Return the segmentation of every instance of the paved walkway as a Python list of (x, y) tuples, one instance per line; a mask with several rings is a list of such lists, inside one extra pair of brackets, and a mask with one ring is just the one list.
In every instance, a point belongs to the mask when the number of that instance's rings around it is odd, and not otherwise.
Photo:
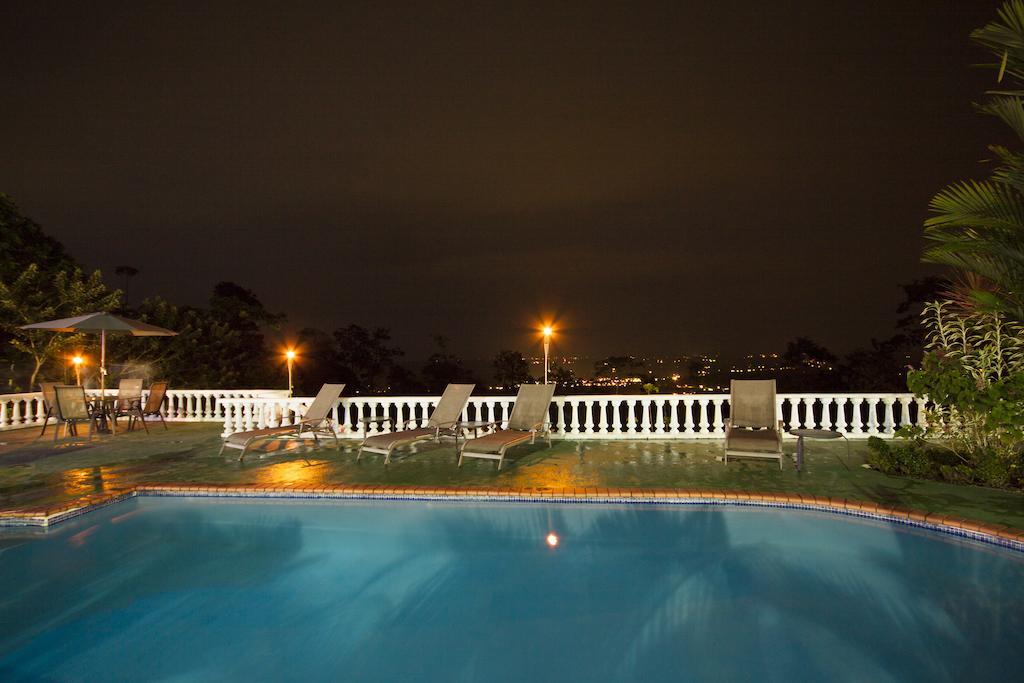
[[(63, 504), (87, 496), (131, 488), (139, 483), (304, 486), (353, 484), (390, 486), (513, 487), (541, 490), (599, 488), (645, 489), (668, 488), (795, 494), (854, 499), (1024, 528), (1024, 495), (1013, 492), (891, 477), (862, 467), (867, 445), (854, 441), (848, 461), (844, 442), (809, 442), (804, 470), (797, 472), (790, 457), (781, 473), (774, 461), (731, 461), (727, 466), (721, 462), (721, 441), (556, 441), (552, 449), (542, 445), (517, 447), (500, 473), (490, 461), (472, 461), (457, 469), (453, 446), (422, 445), (396, 454), (390, 466), (382, 465), (383, 456), (368, 454), (357, 463), (355, 442), (343, 443), (342, 448), (313, 451), (300, 442), (273, 442), (237, 463), (237, 451), (219, 457), (219, 424), (173, 424), (169, 429), (99, 437), (90, 442), (82, 438), (53, 444), (50, 430), (42, 440), (35, 429), (0, 432), (0, 510)], [(787, 452), (792, 453), (795, 444), (787, 443)]]

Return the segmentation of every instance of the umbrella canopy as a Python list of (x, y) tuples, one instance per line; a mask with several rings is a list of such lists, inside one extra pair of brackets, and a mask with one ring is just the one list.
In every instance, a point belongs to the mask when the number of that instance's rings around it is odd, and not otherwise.
[(177, 333), (170, 330), (113, 314), (104, 312), (98, 312), (79, 316), (25, 325), (20, 328), (64, 332), (106, 331), (117, 332), (128, 332), (136, 336), (175, 336)]
[(100, 332), (101, 344), (101, 352), (100, 375), (101, 393), (105, 392), (105, 377), (107, 373), (105, 365), (105, 342), (106, 332), (128, 332), (135, 336), (175, 336), (177, 333), (170, 330), (106, 312), (98, 312), (74, 317), (24, 325), (20, 329), (39, 330), (74, 333), (81, 332)]

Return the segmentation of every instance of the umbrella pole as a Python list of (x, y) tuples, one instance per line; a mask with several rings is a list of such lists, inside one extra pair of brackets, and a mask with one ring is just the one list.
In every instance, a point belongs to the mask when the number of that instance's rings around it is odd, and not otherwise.
[(101, 396), (105, 396), (105, 378), (107, 373), (105, 365), (105, 330), (101, 330), (101, 366), (100, 371), (101, 375), (100, 379), (101, 385)]

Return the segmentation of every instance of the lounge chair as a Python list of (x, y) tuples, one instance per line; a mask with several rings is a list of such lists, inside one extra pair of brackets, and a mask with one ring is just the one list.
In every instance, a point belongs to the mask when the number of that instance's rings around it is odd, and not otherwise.
[(730, 395), (730, 417), (725, 422), (726, 439), (725, 448), (725, 462), (728, 463), (729, 456), (738, 457), (777, 459), (782, 470), (782, 421), (776, 419), (776, 380), (732, 380)]
[[(77, 386), (55, 386), (55, 390), (58, 422), (64, 424), (65, 430), (65, 438), (70, 435), (77, 435), (77, 423), (82, 422), (89, 422), (88, 438), (91, 440), (94, 431), (98, 431), (94, 413), (86, 397), (84, 388)], [(55, 428), (54, 441), (56, 441), (59, 431), (59, 423)]]
[[(462, 413), (475, 386), (471, 384), (448, 384), (424, 428), (403, 429), (394, 432), (366, 437), (361, 444), (357, 458), (359, 460), (363, 451), (385, 455), (384, 464), (388, 464), (392, 453), (396, 448), (429, 439), (439, 442), (442, 434), (457, 436)], [(406, 421), (404, 427), (415, 420)], [(391, 419), (386, 417), (380, 421)]]
[(324, 384), (313, 402), (302, 417), (293, 424), (235, 433), (225, 439), (219, 454), (223, 454), (226, 448), (240, 449), (239, 461), (243, 460), (246, 450), (256, 440), (290, 437), (298, 438), (302, 434), (311, 433), (317, 446), (319, 444), (318, 435), (328, 435), (334, 438), (336, 448), (338, 441), (331, 417), (334, 406), (345, 386), (344, 384)]
[(155, 382), (151, 384), (148, 396), (145, 405), (139, 402), (136, 410), (129, 413), (129, 421), (128, 430), (132, 431), (137, 423), (141, 423), (148, 434), (148, 426), (145, 420), (146, 416), (153, 416), (158, 417), (166, 430), (168, 429), (163, 415), (162, 408), (168, 385), (168, 382)]
[[(549, 411), (556, 384), (538, 384), (536, 385), (522, 385), (519, 390), (507, 428), (464, 442), (459, 454), (458, 465), (461, 467), (464, 458), (476, 458), (497, 460), (500, 471), (507, 449), (528, 440), (534, 444), (538, 434), (542, 434), (551, 446), (550, 430), (548, 425)], [(496, 428), (499, 423), (493, 423)]]
[(40, 387), (43, 397), (44, 419), (44, 423), (39, 437), (45, 436), (45, 431), (48, 424), (48, 420), (52, 417), (58, 421), (58, 430), (59, 428), (59, 419), (55, 387), (60, 384), (56, 382), (41, 382)]

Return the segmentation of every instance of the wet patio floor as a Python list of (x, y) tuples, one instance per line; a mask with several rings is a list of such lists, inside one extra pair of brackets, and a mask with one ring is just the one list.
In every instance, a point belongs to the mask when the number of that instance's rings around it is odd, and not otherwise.
[(220, 456), (219, 424), (172, 424), (166, 432), (158, 427), (148, 435), (141, 431), (92, 439), (79, 438), (53, 443), (51, 429), (42, 440), (34, 428), (0, 432), (0, 511), (68, 502), (89, 495), (130, 488), (139, 483), (271, 486), (282, 485), (378, 484), (383, 486), (514, 487), (537, 489), (587, 488), (695, 488), (765, 493), (792, 493), (861, 500), (1024, 528), (1024, 495), (1014, 492), (893, 477), (862, 467), (867, 451), (865, 442), (837, 442), (808, 442), (804, 469), (796, 471), (793, 461), (794, 441), (785, 444), (788, 455), (781, 473), (775, 461), (735, 460), (723, 464), (721, 440), (555, 441), (551, 449), (544, 444), (516, 447), (500, 473), (491, 461), (472, 460), (459, 469), (453, 444), (424, 444), (396, 452), (390, 465), (383, 466), (383, 456), (368, 454), (356, 462), (357, 441), (342, 441), (339, 450), (329, 446), (315, 451), (303, 442), (270, 442), (247, 455), (240, 464), (235, 450)]

